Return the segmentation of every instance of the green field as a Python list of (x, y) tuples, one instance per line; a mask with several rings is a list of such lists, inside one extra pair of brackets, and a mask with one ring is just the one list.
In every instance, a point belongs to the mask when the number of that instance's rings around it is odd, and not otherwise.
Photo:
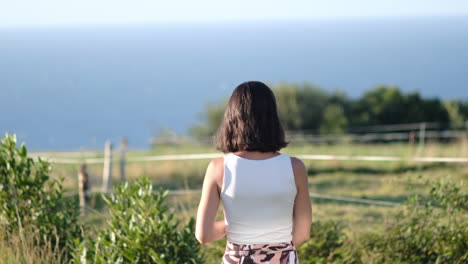
[[(426, 194), (429, 189), (426, 180), (444, 179), (459, 182), (468, 180), (468, 163), (422, 163), (407, 161), (324, 161), (303, 159), (308, 169), (310, 191), (317, 193), (395, 202), (403, 202), (412, 194)], [(424, 157), (468, 157), (468, 145), (465, 140), (456, 144), (427, 143), (421, 151), (417, 145), (410, 145), (405, 143), (314, 145), (309, 144), (291, 145), (281, 152), (291, 155), (308, 154), (386, 156), (395, 156), (407, 158), (415, 157), (419, 152)], [(173, 190), (188, 189), (200, 189), (209, 159), (202, 160), (135, 162), (127, 164), (127, 180), (132, 181), (141, 177), (149, 177), (156, 188), (161, 187)], [(388, 217), (396, 208), (322, 199), (313, 199), (313, 221), (325, 221), (332, 220), (346, 223), (343, 231), (352, 237), (364, 232), (382, 229)], [(195, 216), (199, 198), (199, 192), (185, 195), (171, 195), (167, 201), (172, 211), (185, 220)], [(202, 153), (212, 153), (216, 152), (211, 146), (195, 145), (186, 145), (182, 146), (160, 146), (151, 151), (130, 151), (128, 157), (154, 155)], [(54, 164), (53, 176), (65, 178), (64, 185), (67, 191), (72, 193), (77, 191), (77, 165)], [(90, 213), (83, 221), (98, 229), (107, 217), (106, 209), (98, 196), (93, 196), (90, 205)], [(92, 189), (99, 190), (101, 185), (102, 164), (90, 164), (87, 169), (91, 177)], [(202, 245), (212, 261), (219, 259), (224, 245), (224, 240), (212, 245)], [(113, 184), (119, 184), (118, 165), (114, 162), (113, 175)], [(102, 153), (89, 153), (81, 155), (74, 153), (74, 157), (79, 156), (83, 158), (102, 157)], [(59, 153), (49, 153), (53, 157), (63, 157), (70, 156)], [(217, 217), (222, 220), (222, 207)], [(467, 193), (466, 187), (462, 192)], [(118, 155), (115, 159), (117, 163)]]

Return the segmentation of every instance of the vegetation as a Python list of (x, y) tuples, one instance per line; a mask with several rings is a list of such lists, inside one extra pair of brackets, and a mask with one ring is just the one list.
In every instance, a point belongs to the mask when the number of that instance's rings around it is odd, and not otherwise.
[(103, 197), (109, 208), (110, 219), (107, 228), (101, 230), (96, 237), (88, 227), (78, 224), (79, 209), (76, 199), (68, 199), (64, 197), (61, 181), (49, 178), (50, 164), (40, 159), (37, 163), (27, 155), (27, 150), (24, 143), (19, 149), (16, 144), (16, 137), (8, 135), (1, 140), (0, 149), (0, 251), (2, 261), (9, 263), (66, 263), (72, 260), (76, 263), (165, 263), (169, 264), (182, 263), (203, 263), (203, 256), (194, 235), (194, 221), (193, 217), (182, 229), (178, 226), (181, 219), (177, 219), (164, 202), (167, 192), (160, 189), (157, 194), (153, 194), (152, 186), (149, 180), (144, 178), (133, 184), (123, 184), (117, 187), (115, 193), (109, 198)]
[(311, 239), (302, 246), (298, 248), (298, 253), (301, 263), (359, 263), (358, 258), (359, 257), (358, 252), (354, 250), (348, 237), (344, 232), (344, 224), (341, 222), (329, 220), (330, 221), (319, 221), (321, 220), (313, 222), (311, 230)]
[(181, 230), (179, 230), (179, 222), (172, 213), (168, 213), (168, 207), (163, 204), (168, 192), (161, 189), (154, 195), (150, 179), (144, 178), (131, 185), (125, 183), (117, 187), (114, 194), (109, 198), (105, 198), (106, 203), (109, 207), (110, 219), (106, 228), (100, 232), (97, 237), (90, 237), (79, 246), (75, 256), (75, 263), (165, 263), (169, 264), (186, 263), (203, 263), (201, 255), (199, 255), (200, 247), (194, 236), (194, 218), (190, 219), (189, 223)]
[[(17, 145), (16, 137), (8, 134), (0, 141), (0, 263), (219, 263), (227, 239), (200, 246), (194, 235), (194, 219), (199, 199), (199, 193), (171, 196), (166, 189), (200, 189), (209, 160), (167, 161), (127, 164), (127, 182), (114, 187), (114, 192), (111, 196), (95, 195), (91, 198), (88, 218), (81, 218), (76, 195), (65, 195), (76, 191), (76, 165), (52, 164), (40, 158), (36, 161), (28, 155), (25, 144)], [(430, 163), (424, 164), (407, 161), (372, 163), (364, 161), (316, 161), (304, 160), (308, 169), (310, 192), (396, 202), (402, 204), (393, 208), (355, 204), (347, 202), (313, 198), (313, 221), (310, 240), (297, 249), (302, 263), (468, 263), (468, 203), (467, 188), (462, 182), (468, 180), (468, 164)], [(350, 98), (342, 92), (329, 92), (307, 83), (301, 84), (280, 83), (272, 86), (277, 99), (279, 114), (285, 129), (324, 134), (342, 134), (357, 126), (421, 122), (441, 122), (448, 126), (462, 123), (468, 119), (468, 102), (453, 100), (442, 101), (436, 98), (422, 98), (417, 92), (403, 93), (398, 87), (379, 86), (357, 98)], [(426, 142), (423, 150), (412, 144), (394, 143), (312, 145), (293, 141), (283, 152), (293, 156), (301, 154), (366, 155), (409, 157), (419, 156), (468, 157), (468, 138), (461, 138), (455, 143)], [(190, 133), (201, 138), (213, 135), (222, 118), (227, 100), (206, 105), (201, 117), (201, 124), (192, 128)], [(131, 157), (152, 154), (181, 154), (214, 152), (212, 145), (187, 141), (182, 144), (159, 144), (148, 152), (129, 152)], [(90, 186), (101, 185), (102, 164), (89, 164)], [(174, 133), (162, 129), (159, 134), (174, 137)], [(218, 213), (218, 220), (222, 220), (222, 206)], [(88, 157), (103, 157), (101, 152)], [(153, 186), (159, 186), (158, 191), (154, 194)], [(113, 176), (119, 174), (115, 165)]]
[[(468, 102), (457, 100), (442, 101), (437, 98), (422, 98), (418, 92), (403, 93), (398, 87), (382, 85), (376, 87), (356, 99), (349, 98), (345, 93), (339, 91), (330, 93), (319, 87), (305, 83), (301, 84), (282, 83), (269, 86), (274, 90), (277, 102), (279, 115), (285, 130), (299, 130), (325, 134), (340, 134), (352, 127), (375, 125), (426, 122), (436, 122), (446, 124), (459, 124), (468, 118)], [(217, 103), (207, 104), (201, 115), (201, 123), (192, 127), (191, 134), (200, 138), (213, 135), (220, 123), (228, 100), (224, 99)]]
[(72, 241), (79, 239), (81, 234), (78, 222), (79, 209), (75, 201), (64, 198), (61, 181), (48, 178), (51, 168), (49, 163), (40, 159), (36, 162), (27, 156), (27, 150), (24, 143), (18, 148), (16, 144), (16, 137), (7, 134), (5, 138), (1, 139), (0, 148), (0, 237), (15, 242), (6, 246), (11, 246), (15, 244), (23, 245), (27, 243), (32, 246), (41, 246), (57, 250), (57, 254), (66, 259), (72, 250)]
[[(88, 218), (77, 221), (78, 208), (75, 196), (64, 197), (64, 191), (76, 191), (76, 166), (55, 164), (53, 171), (50, 164), (42, 160), (34, 161), (29, 157), (25, 146), (17, 147), (15, 137), (7, 135), (2, 141), (0, 156), (1, 189), (0, 194), (2, 225), (0, 231), (0, 263), (135, 263), (218, 263), (225, 246), (225, 239), (209, 245), (199, 245), (193, 234), (193, 219), (199, 199), (198, 192), (175, 197), (161, 190), (153, 195), (153, 186), (175, 189), (199, 188), (209, 160), (171, 161), (144, 163), (130, 163), (127, 172), (129, 183), (115, 186), (115, 194), (108, 196), (92, 196)], [(312, 192), (398, 202), (403, 204), (394, 208), (362, 205), (319, 199), (313, 199), (313, 222), (310, 240), (298, 249), (301, 263), (466, 263), (468, 248), (468, 201), (466, 186), (458, 183), (468, 179), (468, 164), (421, 164), (410, 162), (390, 162), (380, 163), (336, 161), (305, 161), (308, 169), (310, 188)], [(292, 143), (284, 152), (292, 155), (303, 154), (380, 155), (412, 157), (417, 154), (417, 146), (401, 143), (379, 144), (309, 145)], [(422, 154), (429, 156), (467, 157), (468, 153), (467, 142), (463, 141), (454, 144), (427, 143)], [(184, 147), (165, 146), (154, 150), (150, 154), (167, 154), (211, 152), (210, 146), (188, 145)], [(101, 165), (89, 166), (92, 186), (100, 186)], [(33, 221), (27, 211), (38, 212), (39, 208), (48, 213), (40, 221)], [(55, 244), (43, 238), (55, 235), (68, 242)], [(21, 199), (34, 199), (41, 202), (20, 201), (15, 195), (23, 195)], [(147, 155), (148, 153), (129, 152), (129, 156)], [(81, 231), (72, 236), (66, 228)], [(60, 212), (53, 208), (61, 208), (66, 219), (60, 217)], [(25, 216), (15, 214), (15, 210), (23, 210)], [(222, 219), (222, 207), (217, 217)], [(35, 193), (27, 193), (31, 187)], [(53, 228), (49, 221), (57, 224)]]
[(460, 192), (460, 186), (446, 181), (433, 182), (428, 196), (415, 195), (410, 198), (386, 224), (382, 232), (374, 232), (365, 234), (360, 238), (363, 248), (364, 262), (377, 263), (468, 263), (468, 257), (468, 209), (468, 197)]
[(468, 263), (468, 257), (468, 206), (468, 197), (460, 192), (460, 186), (455, 184), (438, 180), (430, 183), (431, 188), (428, 196), (414, 195), (393, 213), (384, 218), (385, 224), (383, 228), (358, 234), (352, 238), (343, 231), (343, 223), (331, 221), (323, 223), (319, 221), (313, 223), (310, 240), (297, 250), (302, 263), (383, 263)]

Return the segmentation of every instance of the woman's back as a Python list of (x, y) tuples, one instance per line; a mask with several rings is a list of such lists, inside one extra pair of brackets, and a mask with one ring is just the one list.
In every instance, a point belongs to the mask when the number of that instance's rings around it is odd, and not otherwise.
[(224, 156), (224, 171), (223, 184), (221, 190), (221, 198), (224, 208), (227, 237), (230, 242), (242, 244), (273, 243), (288, 242), (292, 240), (293, 217), (294, 201), (297, 192), (290, 155), (282, 154), (266, 159), (260, 160), (254, 160), (243, 158), (232, 153)]
[[(207, 167), (197, 214), (196, 236), (200, 244), (218, 240), (227, 235), (228, 242), (221, 263), (245, 263), (298, 264), (297, 253), (295, 247), (310, 239), (311, 208), (306, 167), (301, 160), (277, 152), (288, 145), (277, 111), (276, 101), (272, 90), (262, 82), (250, 81), (241, 84), (235, 89), (229, 100), (220, 126), (214, 138), (216, 149), (225, 153), (224, 157), (212, 160)], [(220, 202), (224, 205), (224, 221), (215, 221)]]

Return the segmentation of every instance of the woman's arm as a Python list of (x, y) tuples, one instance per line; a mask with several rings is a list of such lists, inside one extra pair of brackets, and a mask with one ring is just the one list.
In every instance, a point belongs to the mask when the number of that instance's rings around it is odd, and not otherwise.
[(303, 243), (310, 239), (310, 232), (312, 220), (312, 208), (310, 200), (308, 182), (308, 177), (306, 168), (303, 162), (299, 159), (292, 157), (292, 163), (297, 191), (294, 205), (293, 216), (293, 242), (296, 248), (300, 246)]
[(226, 234), (224, 221), (215, 222), (216, 215), (219, 207), (220, 199), (219, 180), (222, 179), (224, 167), (224, 162), (223, 158), (219, 158), (210, 162), (207, 169), (204, 180), (203, 185), (201, 198), (198, 209), (197, 215), (195, 236), (200, 243), (203, 244), (221, 239)]

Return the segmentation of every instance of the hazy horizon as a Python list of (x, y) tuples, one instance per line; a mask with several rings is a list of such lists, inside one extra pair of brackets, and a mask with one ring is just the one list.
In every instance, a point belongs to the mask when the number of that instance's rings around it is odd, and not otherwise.
[(378, 1), (368, 0), (318, 0), (314, 1), (300, 0), (281, 1), (263, 0), (252, 1), (246, 0), (239, 0), (235, 2), (221, 2), (214, 0), (184, 1), (166, 1), (136, 0), (131, 2), (106, 0), (97, 1), (87, 0), (71, 2), (65, 2), (58, 0), (48, 0), (40, 1), (26, 0), (21, 2), (9, 1), (0, 4), (0, 25), (45, 25), (56, 24), (60, 25), (69, 24), (126, 24), (164, 22), (162, 23), (183, 22), (195, 23), (202, 21), (209, 21), (217, 23), (221, 21), (259, 21), (277, 20), (282, 21), (321, 18), (339, 19), (345, 17), (376, 17), (409, 16), (468, 16), (468, 2), (461, 0), (448, 0), (444, 1), (432, 0), (415, 0), (411, 1), (399, 0), (382, 0)]
[(94, 27), (66, 27), (13, 30), (0, 29), (0, 89), (5, 100), (0, 106), (0, 132), (17, 133), (20, 140), (25, 140), (32, 150), (60, 150), (100, 148), (108, 137), (116, 142), (121, 136), (128, 136), (131, 148), (144, 148), (149, 146), (148, 140), (158, 127), (168, 127), (180, 134), (186, 134), (188, 127), (196, 123), (205, 102), (218, 100), (229, 95), (238, 83), (248, 80), (259, 80), (272, 83), (282, 82), (310, 82), (328, 90), (341, 89), (354, 98), (379, 84), (397, 85), (404, 91), (418, 91), (425, 97), (456, 98), (467, 99), (468, 37), (468, 19), (464, 17), (443, 18), (395, 19), (379, 19), (370, 23), (364, 20), (345, 21), (327, 20), (301, 22), (206, 24), (137, 25)]

